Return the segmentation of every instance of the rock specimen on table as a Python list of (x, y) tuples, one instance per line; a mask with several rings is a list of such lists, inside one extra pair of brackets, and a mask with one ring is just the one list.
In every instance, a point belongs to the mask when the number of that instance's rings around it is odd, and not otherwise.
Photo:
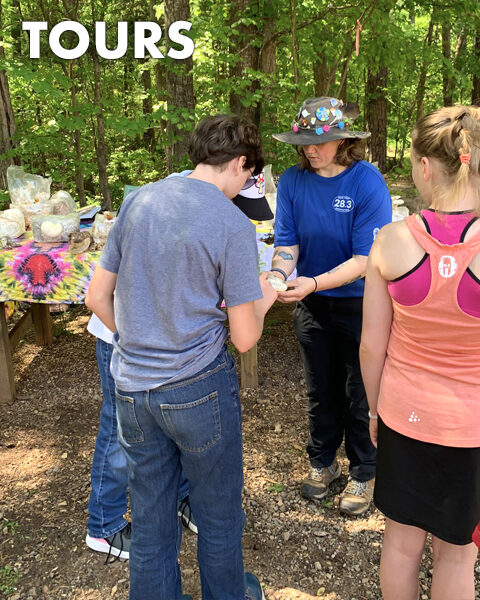
[(109, 232), (115, 221), (116, 213), (108, 211), (102, 212), (104, 213), (95, 215), (95, 218), (92, 229), (92, 233), (93, 239), (98, 249), (104, 246), (106, 242)]
[(60, 190), (54, 193), (50, 199), (53, 205), (53, 214), (68, 214), (76, 211), (77, 207), (75, 202), (72, 197), (66, 190)]
[(65, 242), (69, 241), (69, 237), (71, 233), (80, 231), (80, 216), (76, 213), (70, 213), (65, 215), (39, 215), (34, 217), (32, 226), (33, 232), (33, 237), (35, 242), (45, 242), (50, 243)]
[(25, 233), (25, 220), (22, 212), (18, 209), (7, 209), (7, 210), (0, 212), (0, 238), (6, 238), (15, 239)]
[(89, 249), (93, 242), (91, 234), (87, 231), (78, 231), (70, 234), (69, 241), (70, 246), (69, 249), (72, 254), (80, 254), (87, 251)]

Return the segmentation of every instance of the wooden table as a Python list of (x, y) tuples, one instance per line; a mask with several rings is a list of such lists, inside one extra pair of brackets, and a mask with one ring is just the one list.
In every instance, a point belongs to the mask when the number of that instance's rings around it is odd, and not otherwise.
[[(49, 308), (50, 304), (69, 303), (83, 303), (100, 252), (87, 252), (77, 255), (70, 254), (69, 243), (45, 244), (38, 244), (33, 241), (31, 231), (17, 240), (18, 246), (0, 251), (0, 403), (11, 402), (15, 399), (15, 389), (13, 373), (12, 352), (29, 327), (33, 326), (35, 330), (36, 343), (40, 345), (50, 345), (53, 341), (51, 321)], [(27, 302), (31, 306), (9, 333), (5, 312), (6, 301)]]
[[(83, 303), (100, 252), (88, 252), (77, 255), (70, 254), (68, 243), (50, 244), (35, 244), (29, 231), (19, 241), (19, 246), (12, 249), (0, 250), (0, 403), (11, 403), (15, 398), (15, 390), (12, 357), (13, 351), (28, 329), (33, 326), (35, 330), (35, 337), (37, 345), (50, 345), (53, 341), (52, 329), (49, 305), (61, 303)], [(258, 387), (258, 379), (257, 346), (241, 355), (241, 388)], [(274, 247), (261, 240), (269, 231), (257, 225), (257, 241), (260, 271), (269, 270)], [(30, 308), (9, 333), (5, 312), (6, 301), (29, 302)]]

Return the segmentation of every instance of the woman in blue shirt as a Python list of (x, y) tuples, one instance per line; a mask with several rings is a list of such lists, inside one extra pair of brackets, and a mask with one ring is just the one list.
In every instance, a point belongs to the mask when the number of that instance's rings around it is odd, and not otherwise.
[(294, 323), (304, 365), (308, 395), (308, 413), (310, 434), (307, 449), (312, 469), (301, 485), (301, 495), (318, 501), (327, 495), (330, 483), (341, 476), (341, 468), (336, 459), (336, 453), (345, 435), (345, 448), (349, 463), (350, 479), (340, 499), (340, 511), (352, 515), (363, 514), (369, 507), (373, 493), (376, 453), (369, 436), (368, 406), (360, 372), (358, 355), (362, 316), (362, 304), (367, 257), (376, 234), (392, 217), (392, 204), (384, 179), (374, 166), (363, 160), (364, 152), (362, 140), (371, 134), (350, 129), (353, 120), (359, 113), (357, 105), (329, 97), (307, 99), (302, 105), (290, 131), (272, 136), (280, 141), (297, 146), (300, 162), (282, 175), (278, 184), (275, 223), (275, 251), (272, 263), (273, 275), (286, 279), (297, 268), (297, 278), (289, 281), (289, 289), (279, 294), (280, 302), (298, 302), (294, 314)]

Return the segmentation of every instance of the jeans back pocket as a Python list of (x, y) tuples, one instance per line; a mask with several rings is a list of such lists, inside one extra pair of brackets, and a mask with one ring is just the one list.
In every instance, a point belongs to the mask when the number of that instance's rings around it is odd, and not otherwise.
[(117, 419), (118, 431), (118, 435), (119, 439), (124, 441), (129, 444), (143, 442), (144, 440), (144, 434), (138, 422), (135, 412), (135, 401), (133, 397), (124, 395), (115, 390), (116, 402)]
[(206, 396), (191, 402), (179, 404), (162, 404), (160, 407), (164, 421), (171, 437), (180, 448), (189, 452), (202, 452), (216, 443), (221, 437), (221, 426), (218, 393), (215, 391)]

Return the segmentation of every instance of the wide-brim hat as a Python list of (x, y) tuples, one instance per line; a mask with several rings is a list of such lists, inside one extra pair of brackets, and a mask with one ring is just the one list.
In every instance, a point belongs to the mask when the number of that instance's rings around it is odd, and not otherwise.
[(272, 220), (274, 216), (265, 197), (265, 174), (263, 169), (258, 175), (249, 178), (237, 196), (232, 199), (235, 205), (250, 219), (259, 221)]
[(357, 103), (345, 103), (339, 99), (324, 96), (317, 98), (310, 98), (304, 101), (292, 125), (292, 130), (284, 133), (273, 134), (273, 138), (286, 143), (298, 145), (320, 144), (335, 140), (352, 138), (357, 139), (364, 139), (370, 136), (370, 132), (362, 132), (351, 129), (352, 122), (360, 113)]

